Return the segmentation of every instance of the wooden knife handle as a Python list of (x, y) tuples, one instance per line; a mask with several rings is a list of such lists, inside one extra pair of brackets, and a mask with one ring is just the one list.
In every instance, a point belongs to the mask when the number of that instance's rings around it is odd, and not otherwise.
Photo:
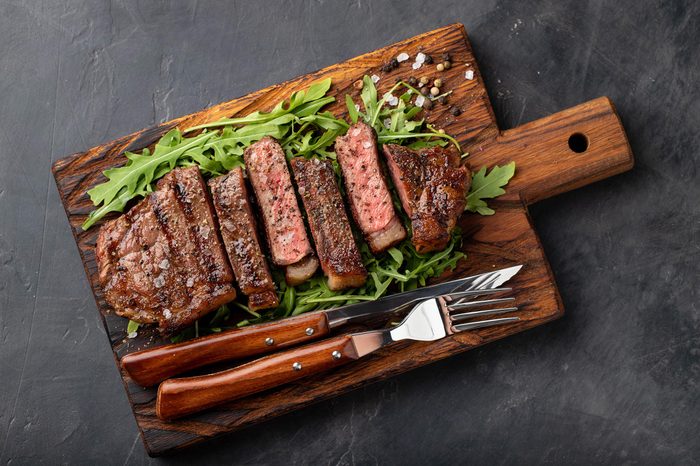
[(470, 148), (471, 153), (467, 160), (469, 165), (476, 170), (483, 166), (501, 165), (516, 161), (516, 174), (509, 184), (504, 195), (498, 201), (520, 199), (528, 204), (554, 196), (631, 169), (635, 161), (623, 127), (612, 102), (606, 97), (601, 97), (501, 133), (493, 142), (477, 148)]
[(160, 419), (169, 420), (197, 412), (225, 402), (240, 398), (285, 384), (298, 379), (332, 369), (358, 358), (351, 335), (343, 335), (334, 338), (267, 356), (234, 368), (213, 374), (193, 377), (166, 380), (159, 387), (156, 404), (156, 413)]
[(302, 315), (264, 324), (226, 331), (182, 343), (167, 345), (126, 355), (121, 360), (122, 367), (135, 382), (143, 386), (151, 386), (173, 376), (204, 366), (224, 361), (244, 358), (264, 354), (327, 336), (330, 330), (325, 313), (317, 312)]

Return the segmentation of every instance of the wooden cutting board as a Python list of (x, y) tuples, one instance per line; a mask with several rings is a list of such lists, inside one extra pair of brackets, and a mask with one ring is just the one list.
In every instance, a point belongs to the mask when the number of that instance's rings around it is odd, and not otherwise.
[[(428, 121), (456, 137), (470, 155), (468, 161), (473, 169), (516, 161), (517, 173), (508, 186), (507, 194), (492, 203), (498, 212), (490, 218), (471, 213), (462, 217), (461, 225), (465, 233), (464, 249), (469, 257), (447, 279), (524, 263), (523, 271), (509, 283), (515, 290), (522, 320), (512, 325), (491, 328), (454, 336), (432, 343), (402, 343), (336, 371), (243, 399), (204, 413), (172, 422), (161, 421), (155, 416), (154, 403), (156, 390), (139, 388), (122, 370), (124, 384), (146, 447), (150, 455), (158, 455), (263, 421), (489, 342), (556, 319), (563, 314), (563, 307), (551, 270), (526, 210), (529, 204), (631, 169), (633, 157), (620, 121), (610, 100), (602, 97), (508, 131), (498, 130), (491, 105), (463, 26), (455, 24), (432, 31), (321, 70), (144, 130), (58, 161), (53, 168), (55, 179), (117, 362), (127, 353), (165, 343), (154, 332), (140, 331), (137, 339), (126, 339), (126, 320), (112, 314), (98, 283), (94, 247), (100, 224), (84, 233), (80, 226), (93, 207), (85, 192), (104, 180), (102, 170), (126, 163), (122, 152), (140, 150), (152, 144), (172, 127), (184, 128), (258, 110), (269, 110), (279, 101), (319, 79), (331, 77), (334, 82), (330, 92), (339, 101), (328, 108), (337, 115), (345, 115), (344, 94), (349, 93), (357, 98), (358, 91), (351, 85), (365, 74), (382, 76), (378, 86), (381, 95), (400, 77), (418, 76), (441, 77), (444, 82), (443, 89), (453, 89), (449, 102), (463, 111), (456, 117), (443, 105), (435, 105), (428, 115)], [(453, 67), (438, 74), (433, 63), (413, 72), (410, 66), (416, 53), (421, 50), (437, 58), (445, 51), (451, 55)], [(413, 58), (391, 73), (381, 73), (379, 67), (402, 52), (407, 53)], [(465, 79), (466, 70), (474, 70), (474, 79)]]

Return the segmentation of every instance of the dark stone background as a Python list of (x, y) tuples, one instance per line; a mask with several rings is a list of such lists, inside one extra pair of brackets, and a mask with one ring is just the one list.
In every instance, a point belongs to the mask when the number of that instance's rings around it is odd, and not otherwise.
[[(700, 460), (700, 321), (698, 287), (700, 252), (700, 189), (698, 171), (700, 5), (696, 2), (422, 1), (368, 2), (299, 1), (295, 2), (46, 1), (0, 0), (0, 465), (76, 463), (92, 464), (205, 463), (283, 464), (526, 464), (697, 464)], [(536, 205), (531, 212), (555, 274), (568, 313), (554, 323), (284, 417), (168, 459), (148, 459), (143, 448), (50, 173), (52, 161), (145, 127), (322, 67), (452, 22), (465, 23), (502, 128), (509, 128), (601, 95), (609, 95), (619, 109), (637, 160), (633, 171)]]

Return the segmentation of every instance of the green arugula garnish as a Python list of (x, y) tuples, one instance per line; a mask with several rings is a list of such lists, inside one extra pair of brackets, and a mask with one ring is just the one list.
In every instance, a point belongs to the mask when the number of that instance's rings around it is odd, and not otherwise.
[(203, 133), (193, 137), (184, 137), (178, 129), (171, 130), (156, 143), (154, 150), (145, 149), (140, 153), (124, 152), (128, 161), (124, 166), (106, 170), (104, 174), (108, 179), (87, 192), (96, 207), (81, 226), (85, 231), (110, 212), (122, 212), (129, 201), (135, 198), (144, 196), (153, 191), (156, 181), (177, 166), (198, 165), (205, 176), (217, 176), (243, 164), (243, 151), (250, 144), (268, 135), (280, 141), (287, 156), (319, 154), (326, 156), (333, 155), (327, 150), (337, 136), (344, 133), (348, 127), (346, 122), (336, 118), (328, 112), (319, 113), (322, 107), (334, 101), (334, 97), (324, 96), (332, 84), (329, 78), (311, 85), (307, 90), (295, 92), (288, 101), (279, 102), (270, 113), (255, 112), (245, 117), (226, 119), (186, 129), (185, 133), (203, 129)]
[(139, 327), (140, 327), (140, 323), (130, 320), (129, 321), (127, 328), (127, 334), (130, 335), (136, 333)]
[[(420, 96), (420, 92), (408, 84), (401, 81), (397, 83), (386, 93), (382, 97), (378, 97), (376, 86), (369, 76), (365, 75), (363, 79), (363, 86), (360, 95), (364, 110), (360, 111), (350, 96), (346, 95), (345, 100), (351, 122), (356, 123), (360, 118), (375, 130), (379, 144), (385, 144), (389, 143), (400, 144), (416, 149), (437, 145), (444, 146), (451, 142), (461, 153), (459, 143), (451, 136), (436, 130), (422, 120), (414, 119), (422, 109), (410, 102), (413, 95)], [(406, 90), (402, 95), (396, 96), (392, 93), (402, 88)], [(396, 98), (393, 106), (389, 101)]]
[(496, 164), (487, 175), (487, 168), (483, 167), (473, 175), (472, 182), (467, 198), (467, 203), (466, 210), (472, 212), (476, 212), (482, 215), (492, 215), (496, 212), (487, 206), (487, 202), (483, 199), (491, 199), (499, 196), (505, 193), (504, 187), (514, 175), (515, 171), (515, 161), (501, 167)]

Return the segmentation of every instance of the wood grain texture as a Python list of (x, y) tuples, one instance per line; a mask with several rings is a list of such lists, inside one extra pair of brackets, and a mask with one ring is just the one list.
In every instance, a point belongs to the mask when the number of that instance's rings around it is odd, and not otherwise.
[[(563, 309), (552, 274), (527, 212), (525, 205), (630, 169), (634, 160), (614, 108), (606, 98), (601, 98), (505, 132), (498, 130), (487, 94), (462, 25), (451, 25), (412, 38), (310, 74), (133, 134), (58, 161), (53, 169), (58, 188), (117, 361), (127, 354), (164, 343), (156, 334), (142, 331), (135, 340), (126, 339), (126, 320), (114, 315), (105, 301), (98, 283), (94, 252), (97, 227), (83, 233), (80, 226), (92, 207), (85, 191), (104, 180), (103, 169), (124, 164), (123, 150), (138, 150), (151, 145), (162, 135), (175, 126), (183, 128), (219, 119), (272, 108), (279, 100), (321, 78), (331, 77), (334, 83), (330, 92), (340, 100), (328, 108), (336, 114), (345, 116), (343, 100), (346, 93), (358, 97), (352, 83), (365, 74), (380, 74), (379, 93), (385, 92), (397, 78), (417, 75), (438, 76), (434, 68), (427, 65), (416, 73), (406, 64), (391, 73), (381, 73), (378, 68), (389, 59), (404, 51), (414, 56), (419, 49), (436, 56), (444, 52), (450, 52), (454, 66), (440, 75), (444, 82), (444, 88), (454, 90), (449, 102), (462, 110), (461, 116), (453, 116), (445, 106), (437, 105), (426, 115), (428, 121), (454, 135), (471, 155), (468, 161), (473, 168), (515, 160), (519, 168), (506, 195), (492, 204), (498, 209), (495, 216), (465, 215), (460, 222), (465, 234), (464, 249), (469, 256), (445, 280), (520, 263), (526, 266), (512, 282), (523, 321), (514, 324), (466, 333), (431, 343), (406, 343), (387, 348), (368, 358), (316, 377), (305, 378), (279, 389), (257, 394), (178, 421), (160, 421), (155, 414), (155, 390), (141, 388), (122, 370), (123, 380), (147, 449), (151, 455), (161, 454), (286, 413), (345, 392), (550, 321), (562, 315)], [(573, 133), (585, 133), (590, 147), (584, 154), (569, 150), (568, 140)], [(474, 69), (474, 80), (465, 80), (464, 71)]]
[[(352, 343), (352, 336), (342, 335), (312, 344), (276, 353), (230, 369), (208, 375), (171, 379), (160, 384), (156, 404), (156, 412), (159, 418), (167, 420), (187, 415), (219, 404), (227, 400), (242, 398), (310, 375), (322, 373), (359, 358)], [(333, 357), (334, 352), (338, 354), (337, 358)]]
[(248, 328), (244, 331), (229, 331), (211, 335), (173, 345), (161, 346), (139, 352), (128, 354), (121, 359), (121, 366), (135, 382), (145, 387), (152, 386), (170, 377), (205, 366), (228, 360), (243, 359), (266, 352), (272, 349), (277, 350), (326, 336), (330, 331), (326, 315), (322, 313), (309, 313)]

